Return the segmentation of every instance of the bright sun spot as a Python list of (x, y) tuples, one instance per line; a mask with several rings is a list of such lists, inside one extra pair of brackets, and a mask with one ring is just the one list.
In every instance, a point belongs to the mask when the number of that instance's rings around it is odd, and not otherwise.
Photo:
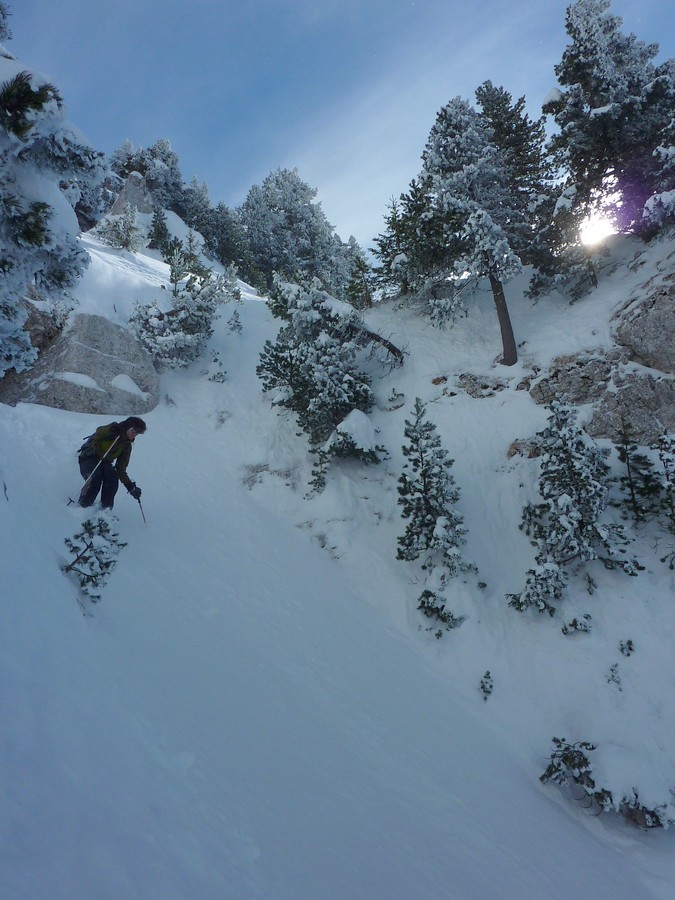
[(609, 220), (599, 214), (593, 214), (582, 225), (580, 229), (580, 238), (582, 243), (588, 245), (599, 243), (611, 234), (615, 233), (615, 229)]

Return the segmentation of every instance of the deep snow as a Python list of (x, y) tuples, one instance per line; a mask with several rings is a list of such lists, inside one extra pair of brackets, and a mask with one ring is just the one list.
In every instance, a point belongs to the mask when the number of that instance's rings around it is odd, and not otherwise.
[[(672, 830), (641, 832), (612, 814), (597, 817), (558, 788), (539, 784), (554, 735), (598, 744), (597, 771), (659, 802), (674, 785), (673, 578), (645, 540), (638, 548), (647, 570), (637, 579), (601, 571), (596, 595), (573, 594), (556, 620), (509, 610), (503, 595), (522, 588), (533, 550), (517, 527), (534, 478), (531, 460), (506, 457), (510, 442), (544, 427), (547, 412), (516, 386), (533, 364), (543, 366), (558, 354), (608, 346), (612, 314), (650, 277), (663, 277), (671, 244), (641, 251), (643, 266), (608, 268), (594, 296), (571, 307), (557, 297), (532, 305), (510, 284), (507, 291), (522, 359), (512, 370), (498, 367), (498, 325), (487, 295), (451, 332), (434, 331), (411, 311), (373, 310), (368, 323), (408, 352), (406, 363), (375, 384), (378, 403), (371, 417), (391, 458), (379, 466), (336, 465), (322, 494), (306, 499), (311, 460), (292, 420), (278, 415), (261, 392), (255, 369), (263, 342), (278, 329), (263, 300), (246, 287), (239, 310), (242, 334), (227, 330), (233, 304), (224, 308), (212, 343), (229, 373), (222, 385), (204, 378), (210, 356), (185, 371), (162, 374), (161, 401), (134, 450), (129, 473), (142, 487), (146, 524), (122, 489), (115, 510), (126, 549), (91, 617), (82, 617), (72, 582), (58, 570), (67, 557), (64, 538), (73, 534), (86, 513), (65, 503), (81, 486), (74, 451), (102, 418), (28, 405), (0, 406), (0, 520), (3, 572), (0, 636), (2, 743), (0, 758), (0, 896), (5, 900), (179, 900), (342, 898), (671, 898), (675, 877)], [(485, 590), (457, 582), (452, 610), (467, 620), (439, 641), (424, 631), (408, 569), (394, 557), (403, 526), (396, 500), (404, 426), (417, 396), (423, 398), (452, 458), (469, 536), (465, 554), (478, 565)], [(150, 255), (113, 251), (84, 236), (93, 261), (76, 292), (81, 311), (101, 313), (124, 325), (134, 302), (155, 297), (167, 268)], [(471, 399), (456, 382), (465, 373), (502, 380), (506, 388), (482, 399)], [(565, 638), (559, 628), (570, 613), (592, 612), (594, 632)], [(478, 684), (489, 669), (495, 690), (485, 703)], [(617, 263), (634, 255), (637, 245), (616, 242)], [(621, 658), (617, 643), (631, 637), (635, 655)], [(612, 664), (619, 663), (622, 690), (607, 679)]]

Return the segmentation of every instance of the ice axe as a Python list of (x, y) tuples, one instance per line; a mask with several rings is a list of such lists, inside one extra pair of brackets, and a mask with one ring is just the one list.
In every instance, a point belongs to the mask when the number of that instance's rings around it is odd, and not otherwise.
[(137, 502), (138, 502), (142, 517), (145, 524), (147, 525), (147, 521), (145, 516), (140, 498), (137, 498)]

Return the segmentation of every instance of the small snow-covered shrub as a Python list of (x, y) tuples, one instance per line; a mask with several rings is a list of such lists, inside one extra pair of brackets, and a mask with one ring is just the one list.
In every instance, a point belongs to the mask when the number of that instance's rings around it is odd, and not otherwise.
[(94, 602), (99, 601), (107, 579), (116, 565), (119, 553), (127, 544), (119, 540), (119, 534), (114, 530), (117, 522), (116, 516), (110, 515), (101, 515), (96, 519), (86, 519), (82, 524), (82, 529), (72, 537), (64, 540), (68, 549), (74, 556), (72, 562), (61, 567), (65, 573), (74, 573), (78, 579), (82, 593)]
[(591, 623), (592, 617), (588, 614), (584, 614), (580, 617), (576, 617), (576, 616), (562, 626), (562, 634), (569, 635), (575, 632), (590, 632), (592, 627)]
[(539, 780), (544, 784), (552, 782), (561, 786), (579, 785), (591, 804), (596, 806), (599, 812), (615, 811), (632, 823), (643, 828), (661, 827), (666, 828), (675, 823), (675, 792), (671, 789), (669, 798), (661, 803), (647, 806), (640, 801), (638, 789), (634, 788), (628, 793), (621, 793), (619, 798), (609, 789), (596, 784), (588, 754), (596, 750), (596, 745), (582, 741), (571, 744), (564, 738), (553, 737), (554, 750), (551, 755), (549, 764)]
[(480, 689), (483, 695), (483, 700), (486, 702), (488, 698), (492, 693), (494, 687), (494, 683), (490, 672), (488, 669), (483, 676), (480, 683)]
[[(432, 620), (432, 624), (425, 629), (430, 632), (436, 628), (435, 634), (437, 638), (441, 638), (443, 630), (449, 631), (460, 626), (465, 618), (456, 616), (446, 608), (444, 598), (433, 591), (426, 589), (420, 596), (418, 602), (418, 609), (423, 613), (426, 618)], [(442, 629), (438, 627), (438, 623), (442, 625)]]

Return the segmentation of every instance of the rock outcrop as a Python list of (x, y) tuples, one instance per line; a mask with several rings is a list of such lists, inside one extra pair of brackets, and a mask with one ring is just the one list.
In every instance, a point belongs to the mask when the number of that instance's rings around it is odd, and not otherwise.
[(0, 383), (0, 402), (8, 403), (29, 402), (66, 410), (103, 415), (140, 415), (153, 409), (159, 401), (159, 380), (151, 358), (131, 332), (101, 316), (79, 314), (75, 316), (53, 343), (41, 353), (32, 369), (19, 375), (12, 373)]
[(128, 204), (135, 208), (139, 213), (152, 213), (154, 208), (153, 202), (147, 187), (144, 176), (137, 172), (131, 172), (128, 176), (108, 215), (120, 215), (124, 213)]
[(546, 374), (532, 382), (529, 393), (537, 403), (549, 403), (555, 399), (576, 406), (592, 405), (592, 415), (585, 428), (592, 437), (618, 442), (625, 428), (633, 440), (642, 445), (654, 444), (663, 432), (675, 432), (675, 287), (670, 276), (666, 276), (649, 296), (628, 306), (620, 315), (615, 331), (616, 348), (609, 352), (587, 353), (556, 359)]

